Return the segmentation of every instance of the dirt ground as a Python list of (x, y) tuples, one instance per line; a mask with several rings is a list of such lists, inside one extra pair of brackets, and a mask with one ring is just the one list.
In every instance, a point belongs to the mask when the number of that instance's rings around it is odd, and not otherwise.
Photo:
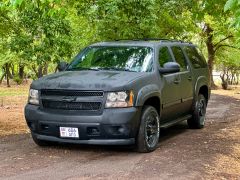
[(24, 107), (27, 101), (28, 97), (28, 93), (29, 85), (20, 85), (22, 86), (13, 85), (9, 88), (5, 85), (1, 85), (0, 88), (0, 136), (7, 135), (24, 133), (28, 132), (24, 117)]
[[(147, 154), (141, 154), (136, 152), (130, 147), (91, 146), (81, 145), (62, 145), (42, 148), (35, 145), (32, 140), (28, 132), (24, 119), (23, 111), (24, 105), (27, 99), (27, 87), (13, 87), (13, 90), (4, 89), (0, 86), (0, 179), (67, 179), (71, 180), (80, 179), (185, 179), (240, 179), (240, 88), (227, 91), (221, 90), (213, 90), (207, 111), (206, 125), (204, 129), (198, 130), (194, 130), (188, 129), (186, 122), (182, 123), (161, 131), (161, 135), (159, 143), (159, 148), (154, 152)], [(19, 88), (22, 93), (17, 94), (11, 93), (15, 88)]]

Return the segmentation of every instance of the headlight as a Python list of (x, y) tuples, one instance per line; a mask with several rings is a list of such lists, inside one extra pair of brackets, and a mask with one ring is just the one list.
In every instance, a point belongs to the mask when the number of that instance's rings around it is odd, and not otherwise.
[(30, 89), (29, 92), (29, 102), (30, 104), (39, 105), (39, 97), (38, 90), (32, 89)]
[(109, 92), (107, 96), (107, 100), (105, 106), (106, 108), (115, 107), (132, 107), (133, 105), (133, 101), (134, 95), (132, 91), (123, 91), (119, 92)]

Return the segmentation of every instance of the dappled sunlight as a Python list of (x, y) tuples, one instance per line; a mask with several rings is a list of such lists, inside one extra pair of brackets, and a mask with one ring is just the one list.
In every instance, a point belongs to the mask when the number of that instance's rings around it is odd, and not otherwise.
[(226, 96), (227, 96), (231, 97), (236, 96), (234, 97), (240, 99), (240, 85), (234, 85), (236, 86), (232, 86), (228, 87), (230, 88), (229, 90), (225, 90), (221, 89), (213, 90), (211, 92), (212, 94), (216, 94)]
[(11, 83), (11, 87), (7, 87), (5, 82), (3, 82), (0, 86), (0, 99), (1, 101), (1, 97), (10, 96), (28, 96), (28, 94), (30, 83), (31, 81), (26, 84), (20, 85), (16, 85), (15, 83)]
[(219, 136), (222, 140), (222, 141), (226, 141), (229, 143), (223, 144), (226, 146), (222, 146), (223, 150), (219, 149), (219, 153), (218, 153), (214, 156), (213, 157), (213, 163), (211, 166), (207, 165), (205, 165), (206, 170), (207, 168), (207, 173), (211, 176), (218, 177), (235, 178), (239, 177), (240, 167), (240, 142), (239, 137), (240, 131), (239, 122), (238, 125), (237, 125), (232, 128), (228, 128), (220, 130), (227, 132), (223, 134), (221, 132), (215, 136)]
[(209, 105), (207, 117), (207, 121), (212, 123), (208, 125), (215, 131), (212, 130), (212, 142), (209, 146), (210, 151), (212, 160), (211, 164), (207, 163), (204, 164), (207, 173), (207, 177), (211, 179), (213, 177), (218, 178), (235, 179), (239, 179), (240, 165), (240, 141), (239, 137), (240, 133), (240, 116), (239, 112), (240, 104), (240, 86), (236, 86), (229, 90), (224, 90), (220, 89), (212, 91), (212, 97)]

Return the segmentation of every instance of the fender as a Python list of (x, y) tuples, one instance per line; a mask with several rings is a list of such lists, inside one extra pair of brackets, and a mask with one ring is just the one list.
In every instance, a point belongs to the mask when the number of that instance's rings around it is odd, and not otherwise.
[[(200, 89), (200, 87), (205, 86), (207, 86), (209, 90), (209, 88), (208, 81), (206, 77), (204, 76), (199, 76), (196, 81), (194, 88), (194, 99), (196, 99), (199, 91)], [(208, 93), (208, 96), (210, 96), (210, 93)]]
[(136, 106), (143, 106), (144, 102), (149, 98), (157, 96), (160, 100), (160, 105), (161, 103), (161, 94), (160, 90), (158, 86), (154, 84), (150, 84), (150, 85), (145, 86), (139, 90), (139, 93), (138, 91), (136, 102)]

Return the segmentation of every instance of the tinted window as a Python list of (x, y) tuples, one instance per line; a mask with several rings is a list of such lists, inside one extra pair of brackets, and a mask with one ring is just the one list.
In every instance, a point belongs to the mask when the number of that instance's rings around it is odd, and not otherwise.
[(163, 66), (164, 63), (172, 61), (172, 58), (170, 53), (167, 47), (162, 47), (159, 51), (159, 63), (162, 68)]
[(171, 48), (175, 58), (176, 62), (179, 63), (180, 67), (181, 72), (182, 71), (186, 71), (187, 69), (187, 65), (185, 57), (180, 47), (173, 47)]
[(203, 56), (201, 55), (199, 54), (201, 54), (199, 50), (199, 53), (195, 47), (187, 46), (185, 47), (184, 48), (184, 49), (188, 57), (194, 68), (202, 68), (206, 67), (206, 63)]

